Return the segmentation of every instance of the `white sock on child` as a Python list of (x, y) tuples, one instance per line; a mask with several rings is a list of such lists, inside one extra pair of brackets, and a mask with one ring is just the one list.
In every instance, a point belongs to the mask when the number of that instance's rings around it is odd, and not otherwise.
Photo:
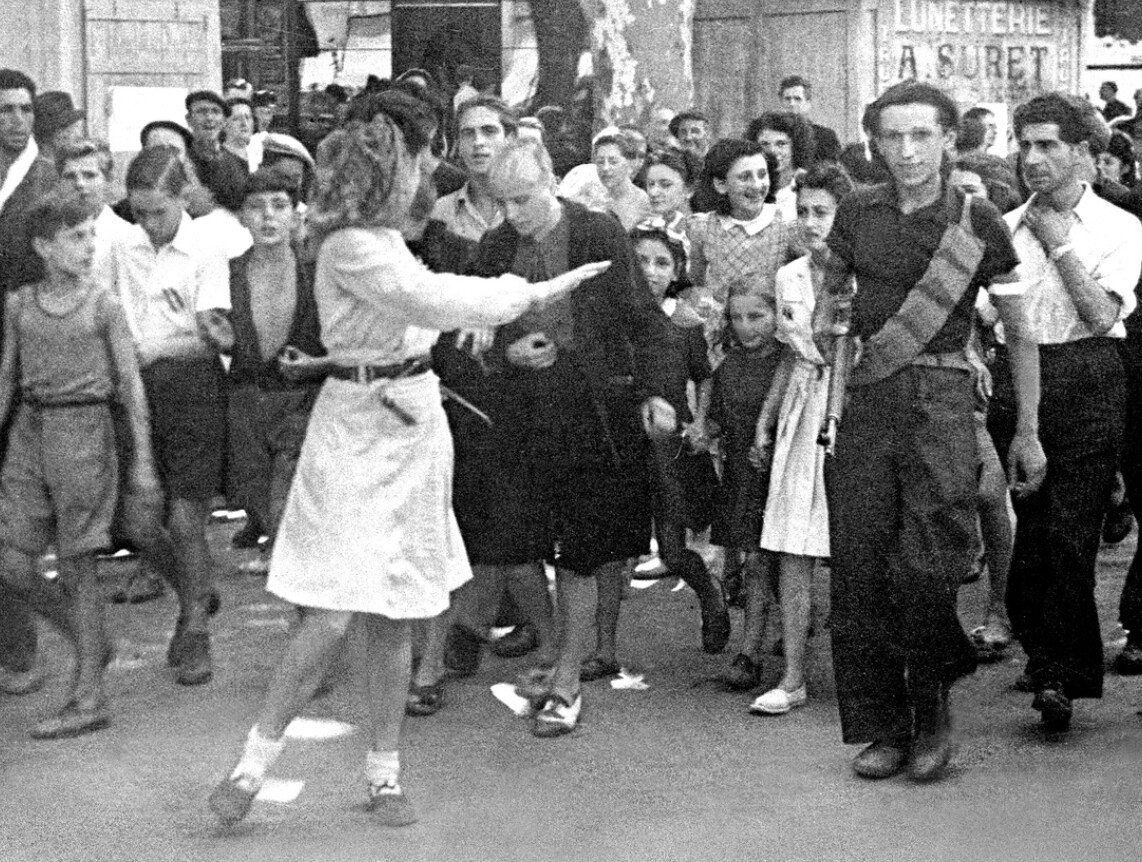
[(377, 751), (369, 750), (366, 757), (366, 777), (371, 787), (376, 788), (392, 788), (392, 792), (399, 792), (399, 785), (398, 781), (400, 768), (398, 751)]
[(281, 753), (284, 747), (284, 738), (275, 741), (261, 736), (256, 725), (248, 733), (242, 756), (229, 778), (249, 790), (257, 790), (263, 782), (266, 774)]

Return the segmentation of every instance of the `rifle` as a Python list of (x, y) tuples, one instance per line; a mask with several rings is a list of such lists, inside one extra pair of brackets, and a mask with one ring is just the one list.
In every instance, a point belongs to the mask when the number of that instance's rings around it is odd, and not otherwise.
[(834, 456), (837, 434), (842, 418), (849, 376), (853, 363), (855, 348), (855, 337), (850, 334), (852, 290), (847, 295), (837, 296), (830, 334), (833, 340), (833, 351), (825, 420), (818, 437), (818, 444), (824, 447), (826, 456)]

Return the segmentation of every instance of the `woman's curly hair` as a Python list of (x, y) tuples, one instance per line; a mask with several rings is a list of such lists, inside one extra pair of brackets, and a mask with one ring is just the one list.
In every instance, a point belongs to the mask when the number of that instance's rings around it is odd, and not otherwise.
[(421, 181), (416, 157), (428, 142), (411, 117), (404, 116), (399, 103), (381, 105), (369, 121), (356, 120), (328, 136), (319, 147), (316, 171), (316, 193), (309, 219), (311, 228), (321, 240), (337, 229), (348, 227), (401, 227)]

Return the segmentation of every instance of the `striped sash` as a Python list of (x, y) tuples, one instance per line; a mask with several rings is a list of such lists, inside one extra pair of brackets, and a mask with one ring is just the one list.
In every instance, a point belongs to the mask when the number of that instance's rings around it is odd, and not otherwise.
[(850, 386), (863, 386), (885, 379), (911, 363), (942, 328), (968, 288), (983, 257), (986, 244), (973, 233), (971, 225), (971, 194), (965, 198), (960, 221), (947, 227), (925, 273), (893, 316), (889, 318), (880, 330), (865, 340), (859, 364), (853, 369)]

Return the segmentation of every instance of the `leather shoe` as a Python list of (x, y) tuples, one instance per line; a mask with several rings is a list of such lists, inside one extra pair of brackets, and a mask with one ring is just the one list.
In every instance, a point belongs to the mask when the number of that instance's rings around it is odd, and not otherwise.
[(176, 671), (176, 680), (180, 685), (189, 686), (204, 684), (212, 680), (212, 665), (209, 636), (205, 631), (185, 632), (181, 639), (179, 659)]
[(43, 686), (47, 678), (47, 671), (37, 655), (33, 660), (33, 666), (25, 671), (16, 671), (0, 666), (0, 692), (10, 695), (19, 696), (33, 693)]
[(1043, 689), (1036, 693), (1032, 706), (1041, 713), (1041, 722), (1044, 730), (1061, 732), (1068, 730), (1072, 719), (1073, 709), (1070, 698), (1059, 688), (1053, 687)]
[[(727, 607), (718, 593), (712, 593), (711, 599), (703, 605), (701, 614), (702, 620), (701, 632), (702, 646), (703, 651), (708, 654), (718, 654), (724, 650), (730, 638), (731, 632), (731, 622)], [(713, 607), (706, 607), (707, 603)]]
[(510, 632), (492, 642), (490, 648), (495, 655), (504, 658), (517, 658), (528, 654), (539, 646), (539, 637), (532, 623), (523, 623), (518, 625)]
[(96, 697), (78, 701), (72, 700), (57, 714), (38, 722), (31, 732), (31, 737), (40, 740), (50, 740), (74, 737), (101, 729), (110, 723), (110, 715), (102, 698)]
[(580, 671), (580, 682), (590, 682), (617, 675), (621, 668), (615, 661), (608, 661), (599, 657), (593, 657), (583, 662)]
[(484, 640), (463, 626), (455, 624), (450, 627), (446, 640), (444, 654), (444, 665), (454, 675), (460, 677), (469, 677), (475, 674), (478, 670), (480, 662), (480, 655)]
[(1142, 643), (1133, 642), (1129, 638), (1122, 651), (1114, 658), (1113, 667), (1118, 675), (1129, 676), (1142, 674)]
[(886, 779), (900, 772), (906, 764), (908, 753), (905, 744), (879, 740), (874, 742), (859, 753), (853, 761), (854, 772), (861, 777), (875, 780)]
[(233, 826), (246, 817), (258, 792), (259, 783), (243, 775), (237, 779), (225, 778), (217, 784), (208, 799), (208, 805), (215, 815), (227, 826)]
[(721, 677), (721, 681), (729, 688), (736, 691), (746, 691), (756, 687), (760, 680), (760, 670), (754, 661), (744, 654), (738, 654), (732, 661), (730, 665)]
[(942, 687), (935, 696), (916, 706), (916, 735), (913, 741), (908, 767), (909, 775), (915, 781), (933, 781), (942, 776), (950, 760), (952, 752), (951, 721), (948, 690)]

